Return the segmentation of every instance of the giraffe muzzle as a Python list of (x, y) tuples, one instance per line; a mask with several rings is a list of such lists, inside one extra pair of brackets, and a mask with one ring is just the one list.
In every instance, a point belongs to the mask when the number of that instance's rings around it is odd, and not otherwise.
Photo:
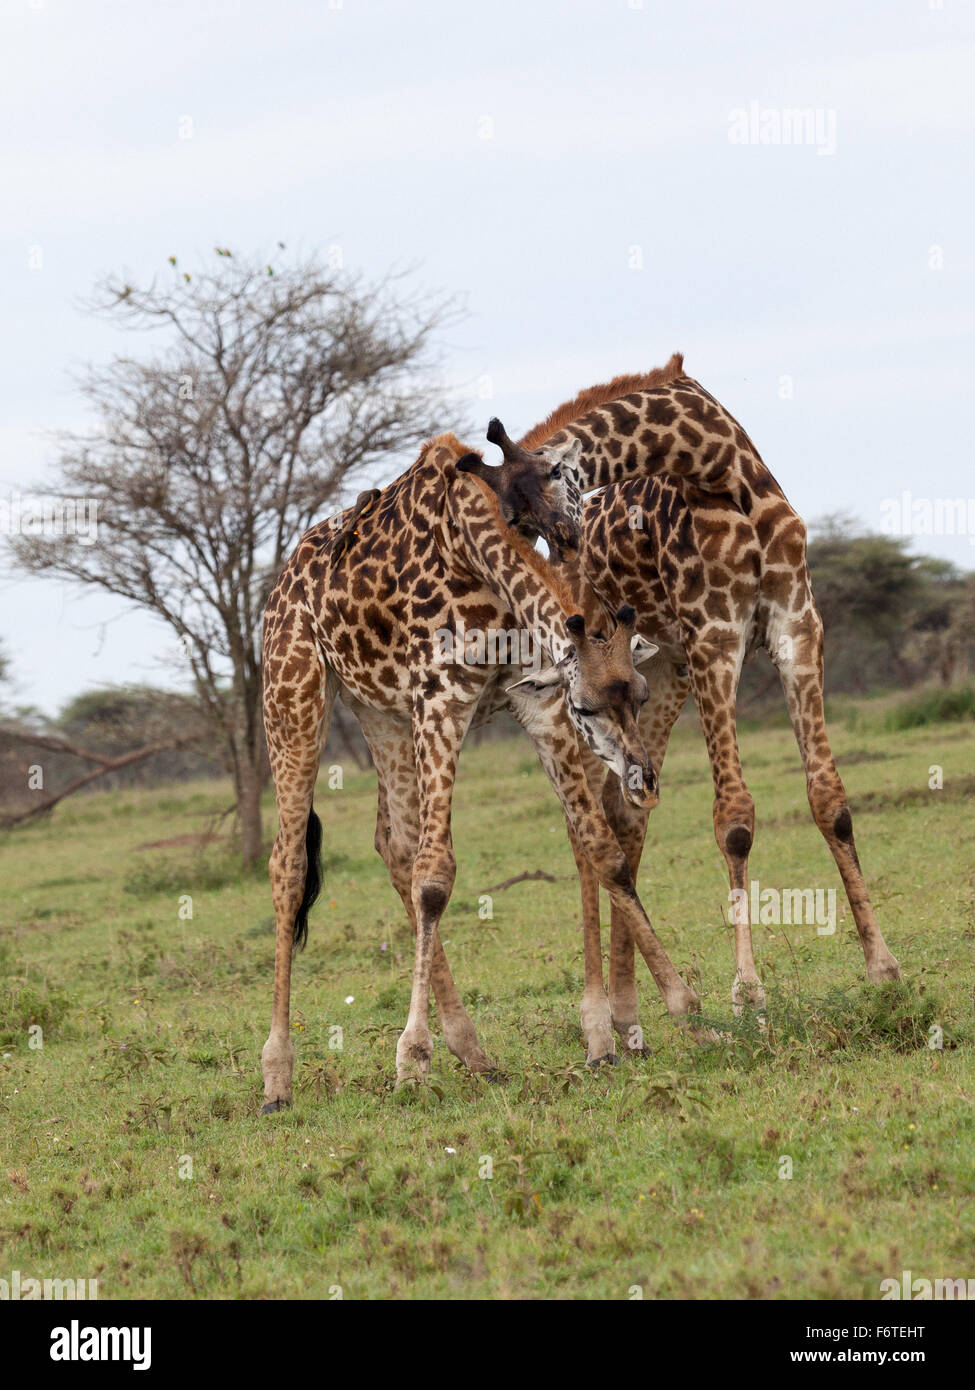
[(623, 782), (623, 789), (626, 799), (635, 807), (645, 810), (652, 810), (659, 802), (659, 788), (657, 775), (650, 764), (630, 763), (627, 768), (627, 774)]

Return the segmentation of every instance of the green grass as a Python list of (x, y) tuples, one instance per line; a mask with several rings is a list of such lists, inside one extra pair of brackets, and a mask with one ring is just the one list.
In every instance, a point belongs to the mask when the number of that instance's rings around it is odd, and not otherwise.
[[(594, 1074), (586, 1070), (578, 1020), (583, 958), (574, 867), (557, 802), (523, 741), (465, 751), (456, 799), (457, 888), (442, 927), (448, 956), (484, 1043), (510, 1078), (501, 1086), (467, 1076), (438, 1041), (430, 1082), (393, 1091), (395, 1041), (406, 1017), (412, 954), (409, 927), (373, 847), (374, 779), (350, 774), (341, 792), (320, 785), (317, 803), (326, 829), (326, 884), (293, 978), (297, 1092), (292, 1109), (262, 1120), (259, 1056), (269, 1023), (273, 940), (269, 889), (261, 874), (240, 875), (225, 841), (196, 856), (185, 846), (139, 848), (203, 831), (228, 804), (228, 788), (215, 783), (78, 798), (0, 844), (0, 1276), (97, 1277), (101, 1297), (304, 1297), (389, 1298), (627, 1298), (635, 1284), (650, 1298), (876, 1298), (886, 1276), (967, 1277), (975, 1268), (975, 1079), (972, 1062), (975, 913), (974, 726), (960, 723), (893, 732), (848, 718), (834, 728), (834, 744), (854, 810), (858, 847), (884, 931), (906, 980), (878, 991), (862, 985), (862, 953), (841, 891), (836, 934), (818, 937), (813, 927), (755, 927), (757, 958), (770, 995), (767, 1029), (731, 1017), (727, 880), (710, 831), (711, 785), (702, 739), (690, 726), (675, 735), (639, 881), (642, 897), (675, 963), (697, 986), (722, 1040), (700, 1047), (669, 1025), (647, 971), (640, 965), (642, 1017), (652, 1056)], [(832, 862), (808, 815), (799, 760), (788, 730), (744, 730), (742, 756), (759, 815), (751, 870), (764, 886), (840, 887)], [(479, 899), (490, 885), (542, 867), (557, 877), (493, 893), (493, 919), (479, 918)], [(943, 768), (943, 789), (929, 790), (932, 765)]]
[(948, 721), (975, 720), (975, 685), (957, 685), (950, 687), (935, 687), (926, 689), (899, 702), (892, 708), (888, 716), (888, 727), (895, 731), (916, 728)]

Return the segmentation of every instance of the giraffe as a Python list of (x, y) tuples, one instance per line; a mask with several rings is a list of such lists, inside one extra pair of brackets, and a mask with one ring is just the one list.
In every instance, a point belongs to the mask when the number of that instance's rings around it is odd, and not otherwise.
[[(311, 805), (334, 700), (338, 694), (359, 719), (378, 772), (378, 810), (375, 843), (415, 930), (415, 957), (409, 1015), (396, 1052), (397, 1082), (427, 1073), (433, 1048), (427, 1015), (432, 984), (446, 1046), (474, 1072), (494, 1074), (496, 1065), (481, 1047), (451, 975), (437, 929), (456, 874), (450, 827), (453, 784), (461, 745), (474, 717), (506, 705), (525, 728), (562, 803), (577, 852), (608, 894), (677, 1020), (699, 1008), (698, 998), (667, 957), (640, 902), (624, 856), (577, 756), (576, 738), (584, 726), (605, 765), (616, 771), (626, 802), (649, 809), (656, 801), (656, 776), (640, 740), (636, 713), (649, 692), (634, 667), (657, 650), (636, 633), (633, 609), (619, 606), (610, 631), (593, 638), (556, 571), (520, 532), (546, 533), (554, 554), (579, 546), (562, 467), (510, 447), (489, 483), (483, 458), (449, 434), (430, 440), (411, 469), (381, 492), (362, 493), (354, 508), (305, 532), (269, 597), (264, 622), (264, 719), (280, 823), (269, 865), (276, 925), (272, 1026), (262, 1054), (266, 1114), (290, 1103), (295, 1053), (289, 1030), (292, 955), (307, 935), (308, 912), (320, 887), (321, 824)], [(585, 957), (586, 982), (581, 1012), (589, 1059), (595, 1064), (614, 1055), (612, 1023), (598, 955)], [(471, 663), (457, 649), (471, 634), (534, 635), (553, 664), (524, 670), (524, 653), (502, 645), (495, 665), (477, 654)]]
[[(729, 872), (735, 948), (734, 1010), (764, 1007), (765, 995), (754, 961), (748, 903), (748, 860), (754, 837), (754, 804), (744, 780), (737, 743), (736, 695), (742, 664), (762, 647), (776, 666), (803, 763), (810, 809), (838, 868), (855, 920), (871, 983), (899, 978), (899, 969), (876, 920), (855, 847), (851, 811), (830, 749), (823, 706), (823, 628), (813, 597), (805, 555), (806, 530), (740, 424), (696, 381), (685, 374), (681, 354), (674, 354), (665, 366), (642, 375), (621, 376), (567, 400), (521, 439), (519, 446), (554, 464), (564, 458), (579, 492), (600, 489), (581, 508), (582, 549), (559, 557), (567, 581), (575, 585), (589, 630), (598, 630), (599, 612), (623, 602), (635, 608), (639, 627), (659, 646), (644, 672), (652, 696), (641, 711), (641, 728), (651, 760), (659, 776), (673, 724), (692, 691), (705, 735), (714, 785), (714, 835)], [(641, 1048), (632, 952), (623, 923), (611, 905), (610, 1002), (614, 1026), (630, 1048)], [(612, 774), (604, 779), (602, 803), (635, 879), (645, 841), (650, 810), (629, 804)], [(599, 934), (598, 889), (578, 852), (587, 937)], [(579, 744), (590, 777), (599, 777), (590, 750)]]

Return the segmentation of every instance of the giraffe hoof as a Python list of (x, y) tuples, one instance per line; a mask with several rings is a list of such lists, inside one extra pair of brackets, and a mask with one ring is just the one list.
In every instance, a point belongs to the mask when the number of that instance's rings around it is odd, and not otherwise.
[(607, 1053), (602, 1056), (591, 1060), (587, 1059), (586, 1065), (591, 1069), (595, 1071), (599, 1069), (602, 1065), (615, 1066), (619, 1065), (619, 1059), (615, 1053)]
[(900, 965), (892, 955), (886, 959), (878, 961), (867, 967), (867, 974), (868, 982), (876, 984), (901, 979)]
[(743, 980), (736, 978), (732, 991), (733, 1014), (737, 1017), (743, 1017), (747, 1010), (764, 1011), (766, 1004), (766, 997), (764, 989), (759, 981)]
[(260, 1114), (265, 1115), (275, 1113), (286, 1108), (290, 1105), (290, 1101), (278, 1099), (273, 1101), (269, 1101), (263, 1105)]

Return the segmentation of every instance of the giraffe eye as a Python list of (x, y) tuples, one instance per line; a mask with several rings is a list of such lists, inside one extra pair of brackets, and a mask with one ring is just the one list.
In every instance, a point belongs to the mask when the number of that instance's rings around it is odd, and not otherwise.
[(591, 717), (595, 715), (595, 711), (591, 709), (572, 704), (572, 709), (575, 714), (585, 717), (587, 716)]
[(561, 474), (561, 467), (557, 463), (552, 469), (549, 475), (551, 479), (558, 479)]

